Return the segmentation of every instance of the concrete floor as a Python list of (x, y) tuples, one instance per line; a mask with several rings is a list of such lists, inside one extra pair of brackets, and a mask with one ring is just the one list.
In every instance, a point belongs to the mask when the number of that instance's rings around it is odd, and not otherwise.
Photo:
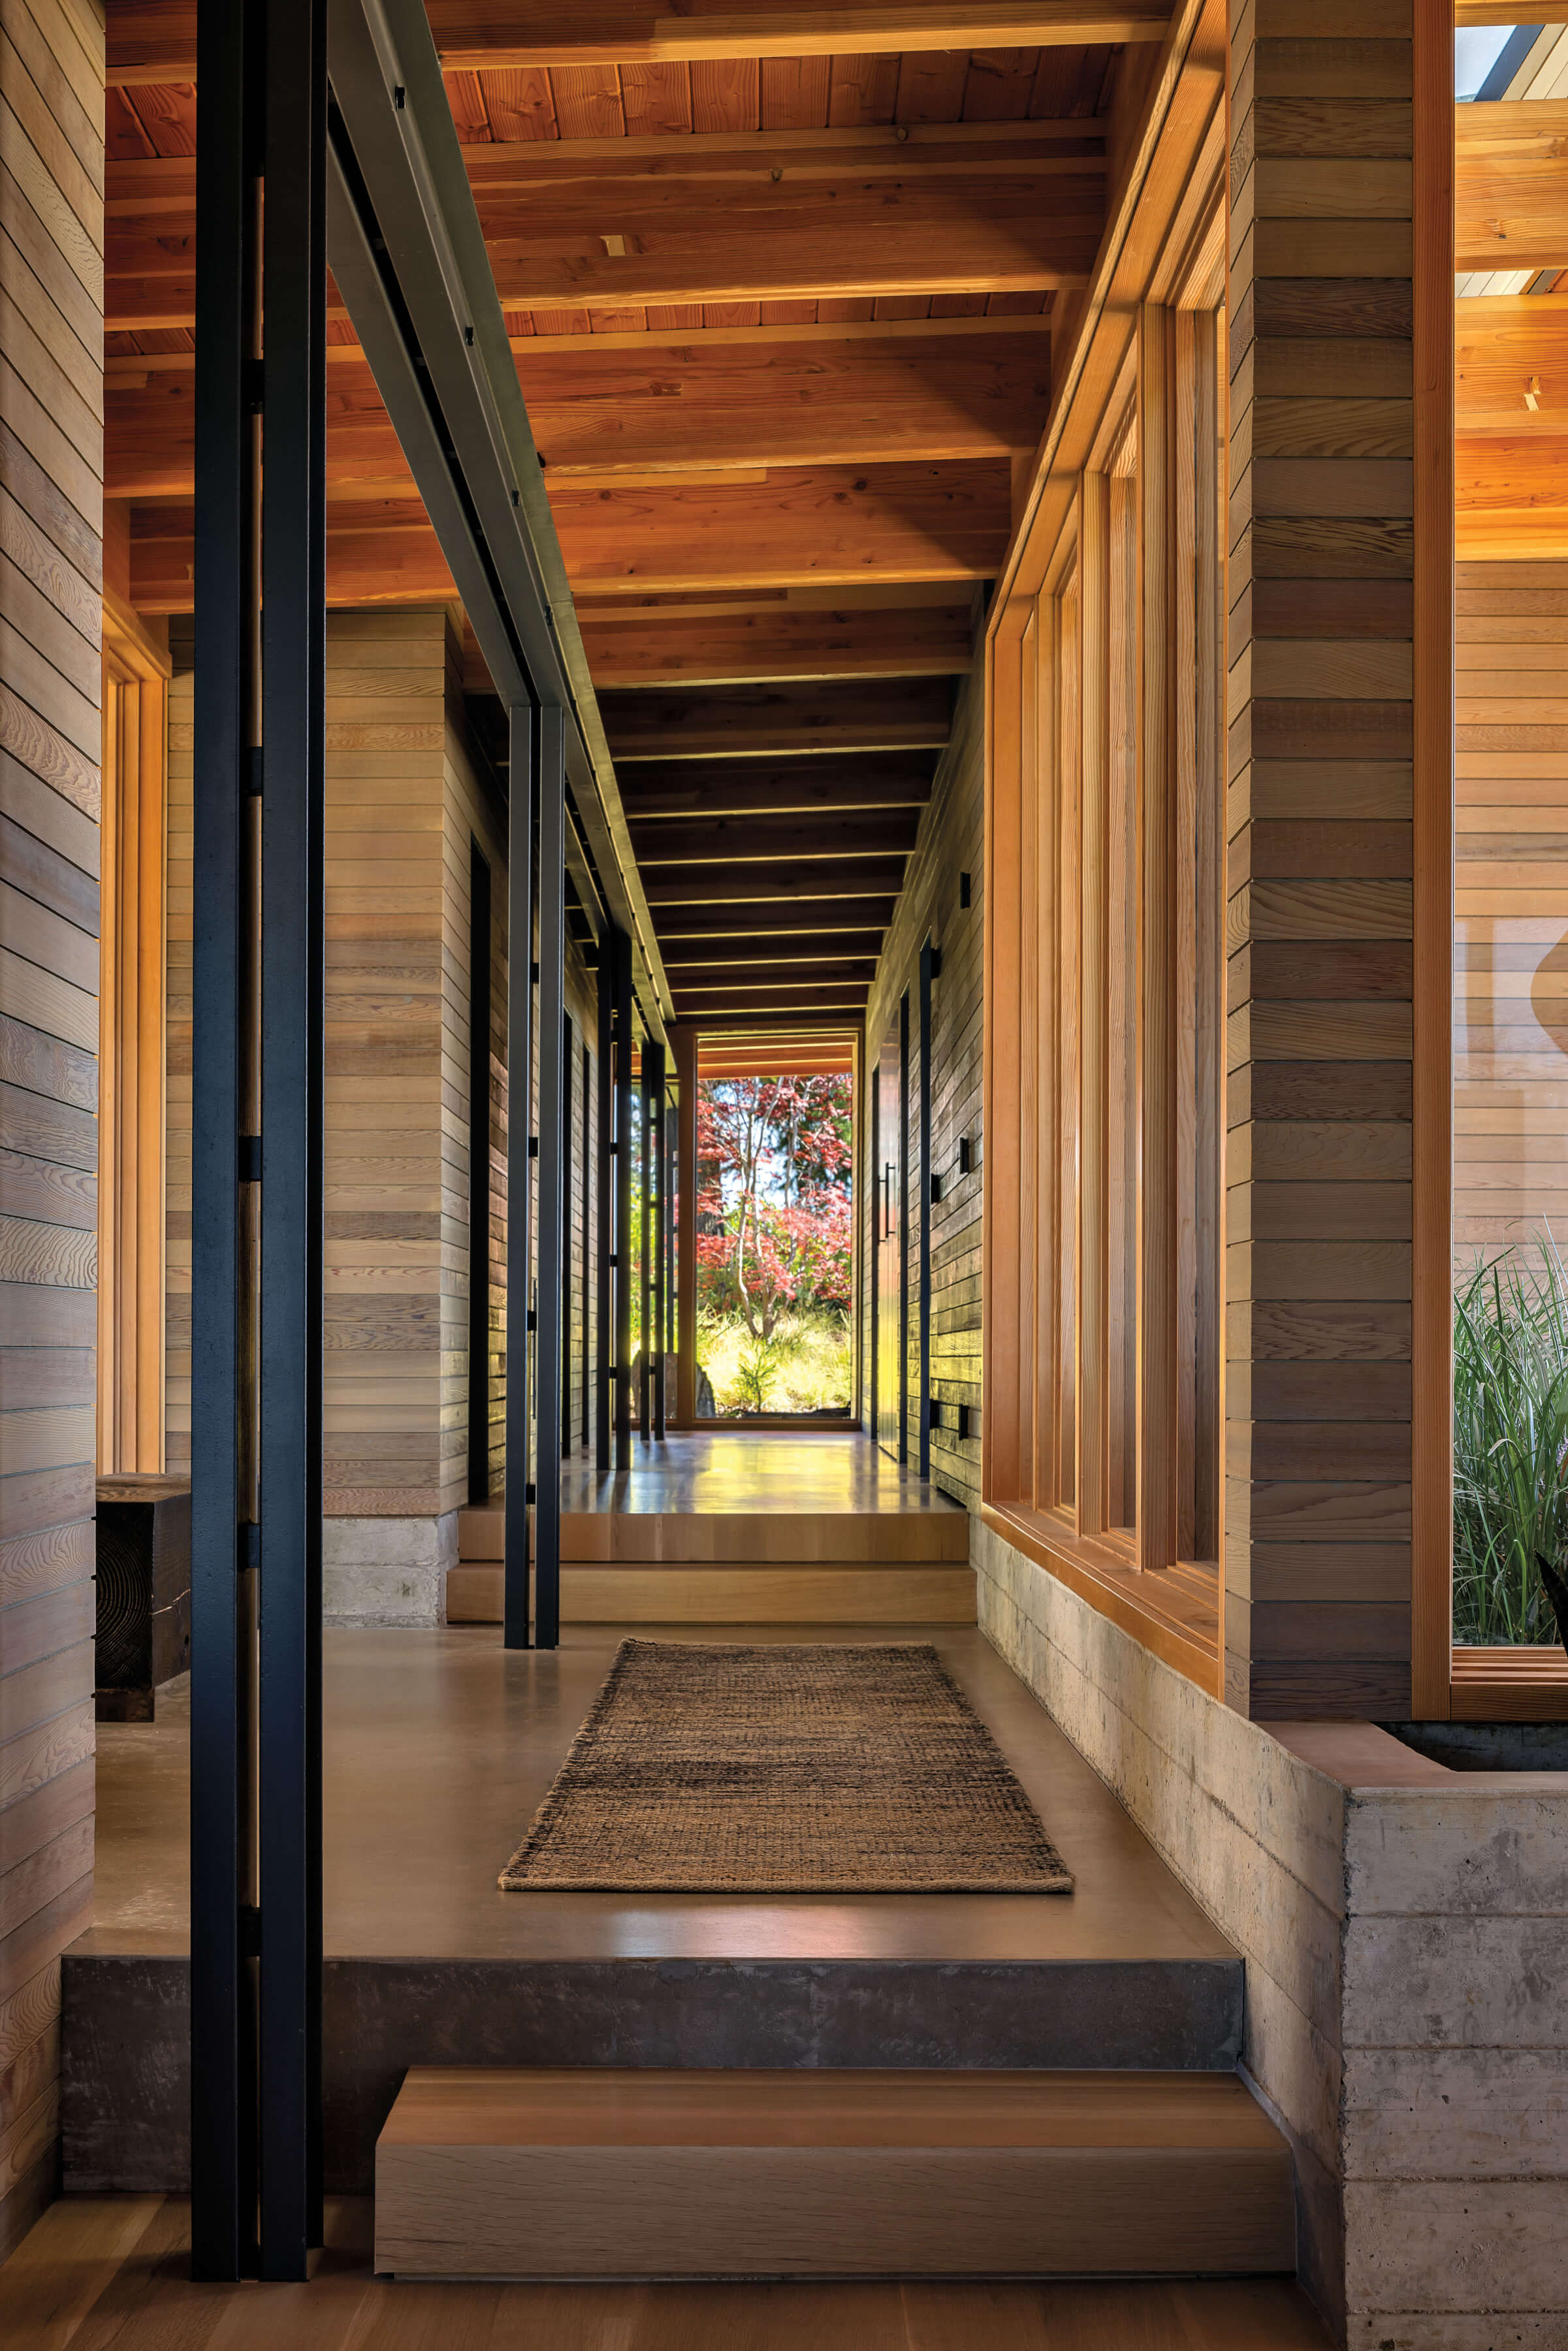
[[(731, 1959), (1092, 1960), (1229, 1959), (1234, 1955), (1092, 1771), (980, 1635), (969, 1627), (811, 1631), (638, 1626), (639, 1636), (756, 1640), (932, 1639), (1019, 1775), (1077, 1881), (1073, 1896), (877, 1895), (856, 1897), (500, 1894), (495, 1881), (552, 1779), (610, 1665), (620, 1635), (612, 1628), (568, 1626), (557, 1653), (506, 1653), (497, 1628), (473, 1626), (434, 1631), (332, 1631), (325, 1636), (325, 1945), (329, 1956), (489, 1959)], [(188, 1947), (188, 1709), (176, 1700), (154, 1725), (99, 1725), (96, 1925), (78, 1949), (96, 1952), (181, 1952)]]

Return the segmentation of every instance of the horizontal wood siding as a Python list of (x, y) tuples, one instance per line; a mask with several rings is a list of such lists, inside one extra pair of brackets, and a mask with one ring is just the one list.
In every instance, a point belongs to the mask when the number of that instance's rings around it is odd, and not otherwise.
[[(446, 628), (443, 785), (444, 914), (442, 930), (441, 1134), (443, 1258), (461, 1277), (442, 1288), (442, 1332), (440, 1510), (453, 1510), (466, 1500), (468, 1403), (468, 1285), (476, 1280), (488, 1283), (490, 1338), (488, 1399), (491, 1489), (499, 1492), (504, 1476), (506, 1217), (507, 893), (506, 812), (495, 778), (467, 726), (463, 696), (461, 636), (449, 621)], [(485, 1235), (470, 1233), (470, 1094), (471, 842), (476, 841), (490, 867), (490, 1032), (481, 1041), (489, 1074), (490, 1126), (480, 1144), (489, 1162), (491, 1214)]]
[(1389, 0), (1333, 11), (1321, 36), (1296, 0), (1231, 0), (1231, 40), (1228, 1321), (1227, 1688), (1253, 1716), (1402, 1715), (1410, 1707), (1413, 436), (1410, 9)]
[(9, 2253), (57, 2189), (60, 1952), (90, 1920), (94, 1817), (93, 1700), (99, 864), (101, 669), (102, 338), (90, 330), (99, 297), (103, 240), (103, 8), (93, 0), (6, 0), (0, 96), (0, 220), (6, 300), (0, 345), (0, 2261)]

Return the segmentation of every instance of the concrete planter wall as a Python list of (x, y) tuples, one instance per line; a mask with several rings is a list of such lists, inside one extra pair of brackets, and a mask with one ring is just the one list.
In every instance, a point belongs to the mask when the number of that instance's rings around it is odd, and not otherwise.
[(1557, 2351), (1568, 2341), (1568, 1773), (1453, 1773), (1368, 1724), (1255, 1725), (1200, 1691), (977, 1520), (972, 1535), (982, 1625), (1247, 1961), (1246, 2069), (1297, 2148), (1303, 2282), (1349, 2344), (1392, 2351)]

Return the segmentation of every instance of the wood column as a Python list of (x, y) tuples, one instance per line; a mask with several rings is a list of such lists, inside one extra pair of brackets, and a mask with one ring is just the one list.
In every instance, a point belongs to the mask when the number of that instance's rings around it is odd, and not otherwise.
[(1228, 909), (1227, 1692), (1255, 1717), (1402, 1716), (1411, 1708), (1414, 437), (1411, 10), (1374, 0), (1314, 32), (1296, 0), (1232, 0), (1230, 14)]
[(100, 1474), (161, 1472), (164, 1469), (166, 850), (169, 656), (132, 611), (106, 588), (104, 600), (99, 1114), (98, 1467)]
[(696, 1299), (695, 1212), (697, 1133), (697, 1035), (693, 1026), (682, 1024), (670, 1029), (677, 1085), (676, 1242), (677, 1255), (676, 1314), (677, 1370), (675, 1422), (685, 1427), (695, 1419), (696, 1383)]

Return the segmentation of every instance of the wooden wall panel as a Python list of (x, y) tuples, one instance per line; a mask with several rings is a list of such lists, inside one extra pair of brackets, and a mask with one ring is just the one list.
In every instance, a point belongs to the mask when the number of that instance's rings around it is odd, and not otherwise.
[[(463, 697), (461, 633), (449, 620), (445, 641), (443, 825), (444, 889), (440, 1124), (443, 1284), (441, 1301), (441, 1510), (459, 1507), (466, 1499), (468, 1282), (483, 1278), (488, 1284), (491, 1339), (488, 1401), (492, 1491), (500, 1492), (504, 1477), (505, 1371), (507, 897), (507, 816), (496, 781), (465, 722)], [(491, 866), (490, 1031), (484, 1043), (488, 1066), (492, 1123), (482, 1145), (489, 1155), (491, 1210), (488, 1231), (476, 1241), (469, 1229), (470, 946), (470, 841), (476, 841)], [(444, 1272), (466, 1269), (467, 1280), (446, 1281)]]
[(1454, 1062), (1455, 1137), (1454, 1243), (1457, 1272), (1533, 1236), (1545, 1222), (1568, 1249), (1568, 562), (1465, 562), (1458, 574)]
[[(466, 1150), (466, 1011), (451, 998), (466, 989), (467, 842), (463, 841), (460, 878), (448, 841), (447, 614), (439, 608), (333, 613), (329, 620), (327, 667), (327, 1140), (325, 1175), (325, 1505), (328, 1517), (434, 1517), (460, 1501), (465, 1447), (460, 1415), (449, 1427), (443, 1351), (463, 1354), (466, 1287), (466, 1211), (452, 1155)], [(448, 920), (459, 888), (462, 928)]]
[(100, 652), (102, 341), (78, 329), (97, 301), (103, 240), (103, 9), (92, 0), (38, 0), (6, 7), (0, 211), (8, 275), (0, 377), (0, 2260), (6, 2256), (56, 2190), (60, 1953), (90, 1918), (93, 1818), (93, 1573)]
[[(931, 1431), (931, 1479), (954, 1499), (977, 1509), (980, 1492), (982, 1112), (983, 1108), (984, 787), (981, 681), (977, 671), (958, 696), (950, 744), (938, 768), (869, 998), (867, 1074), (876, 1042), (896, 1024), (900, 994), (908, 987), (911, 1010), (910, 1186), (911, 1366), (908, 1437), (912, 1467), (918, 1459), (916, 1188), (919, 1180), (917, 1058), (920, 949), (928, 933), (942, 956), (932, 990), (931, 1160), (942, 1178), (942, 1199), (931, 1207), (931, 1395), (943, 1407), (941, 1423)], [(858, 1209), (862, 1264), (874, 1263), (869, 1096), (862, 1088)], [(862, 1282), (861, 1410), (867, 1427), (873, 1425), (869, 1280)], [(970, 1169), (957, 1173), (959, 1138), (970, 1142)], [(959, 1437), (958, 1406), (969, 1407), (969, 1433)], [(970, 880), (970, 904), (960, 905), (960, 876)]]
[(1407, 1379), (1411, 1306), (1413, 488), (1411, 12), (1406, 0), (1373, 0), (1315, 28), (1295, 0), (1232, 0), (1230, 10), (1230, 691), (1227, 1625), (1228, 1696), (1255, 1717), (1405, 1713), (1410, 1708), (1411, 1453)]

